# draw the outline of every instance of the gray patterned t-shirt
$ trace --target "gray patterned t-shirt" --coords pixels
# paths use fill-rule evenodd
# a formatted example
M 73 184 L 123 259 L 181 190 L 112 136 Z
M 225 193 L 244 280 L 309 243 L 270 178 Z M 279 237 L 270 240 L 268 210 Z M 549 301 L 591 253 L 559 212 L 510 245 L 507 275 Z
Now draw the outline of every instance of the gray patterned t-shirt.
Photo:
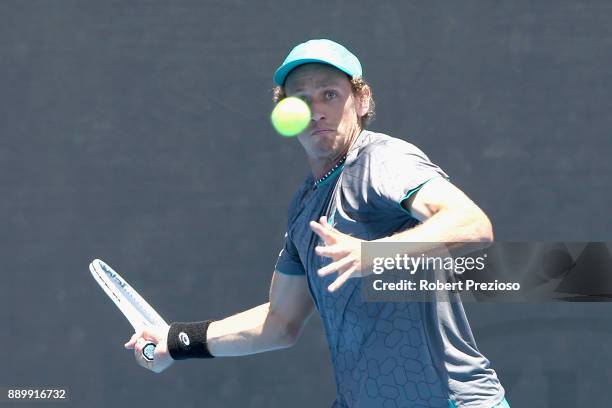
M 337 397 L 333 407 L 448 407 L 448 400 L 452 400 L 458 407 L 492 407 L 504 398 L 504 390 L 488 360 L 478 351 L 461 303 L 451 302 L 406 303 L 390 302 L 364 302 L 361 293 L 361 279 L 350 279 L 340 288 L 331 294 L 326 288 L 335 278 L 335 273 L 322 279 L 315 272 L 328 263 L 330 259 L 317 256 L 314 251 L 320 240 L 309 228 L 308 222 L 326 214 L 335 228 L 344 233 L 365 240 L 379 239 L 413 227 L 420 222 L 400 205 L 430 179 L 448 176 L 414 145 L 389 136 L 364 130 L 350 149 L 344 166 L 315 189 L 310 175 L 294 195 L 289 208 L 288 223 L 285 245 L 278 258 L 275 270 L 287 274 L 305 274 L 311 294 L 323 322 L 331 355 L 337 387 Z

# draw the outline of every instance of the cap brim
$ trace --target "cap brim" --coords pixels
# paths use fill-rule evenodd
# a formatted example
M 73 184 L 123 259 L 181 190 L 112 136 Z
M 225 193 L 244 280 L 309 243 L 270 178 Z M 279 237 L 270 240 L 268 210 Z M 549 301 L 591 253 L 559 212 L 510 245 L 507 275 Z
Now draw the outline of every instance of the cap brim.
M 278 85 L 283 86 L 287 76 L 292 70 L 301 65 L 309 63 L 320 63 L 328 65 L 340 70 L 351 77 L 354 75 L 349 70 L 341 66 L 336 65 L 322 59 L 306 58 L 292 61 L 289 63 L 283 65 L 276 70 L 273 76 L 273 81 Z

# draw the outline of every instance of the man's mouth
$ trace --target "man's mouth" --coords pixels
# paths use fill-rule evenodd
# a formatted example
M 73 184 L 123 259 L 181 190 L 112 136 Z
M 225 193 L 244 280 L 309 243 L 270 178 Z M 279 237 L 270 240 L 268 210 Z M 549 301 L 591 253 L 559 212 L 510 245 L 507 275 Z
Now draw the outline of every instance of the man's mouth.
M 323 128 L 321 129 L 314 129 L 311 133 L 311 135 L 321 135 L 329 132 L 333 132 L 336 130 L 332 129 Z

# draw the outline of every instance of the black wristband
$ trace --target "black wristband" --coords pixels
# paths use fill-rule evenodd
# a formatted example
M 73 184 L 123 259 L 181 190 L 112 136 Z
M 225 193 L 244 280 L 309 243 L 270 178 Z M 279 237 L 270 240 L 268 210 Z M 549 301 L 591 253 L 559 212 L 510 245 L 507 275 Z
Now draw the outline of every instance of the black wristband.
M 214 357 L 207 348 L 207 331 L 210 324 L 214 320 L 206 320 L 208 321 L 184 323 L 186 322 L 175 322 L 170 325 L 167 342 L 168 350 L 171 357 L 175 360 L 182 360 L 190 358 L 212 358 Z

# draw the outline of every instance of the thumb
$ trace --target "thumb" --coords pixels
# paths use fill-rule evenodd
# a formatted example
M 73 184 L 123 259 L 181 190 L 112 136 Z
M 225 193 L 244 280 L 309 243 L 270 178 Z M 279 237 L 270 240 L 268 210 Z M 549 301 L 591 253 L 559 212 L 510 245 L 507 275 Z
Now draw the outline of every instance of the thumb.
M 142 336 L 143 332 L 142 330 L 134 333 L 130 339 L 124 346 L 127 349 L 133 349 L 138 339 Z
M 325 216 L 321 216 L 319 220 L 319 222 L 322 226 L 323 227 L 328 230 L 328 231 L 332 236 L 337 237 L 338 234 L 341 234 L 333 225 L 329 223 L 328 218 Z

